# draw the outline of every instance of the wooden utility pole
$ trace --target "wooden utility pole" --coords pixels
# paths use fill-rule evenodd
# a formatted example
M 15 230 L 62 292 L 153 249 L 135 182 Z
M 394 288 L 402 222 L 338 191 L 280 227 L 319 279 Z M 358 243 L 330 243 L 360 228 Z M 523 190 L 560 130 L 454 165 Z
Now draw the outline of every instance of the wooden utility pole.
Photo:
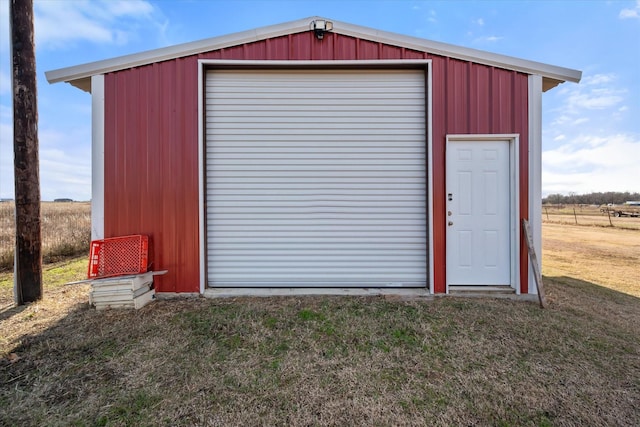
M 16 238 L 14 287 L 16 304 L 20 305 L 41 299 L 42 291 L 40 197 L 38 140 L 38 125 L 34 34 L 33 17 L 33 0 L 10 0 L 11 51 L 12 61 L 13 115 Z

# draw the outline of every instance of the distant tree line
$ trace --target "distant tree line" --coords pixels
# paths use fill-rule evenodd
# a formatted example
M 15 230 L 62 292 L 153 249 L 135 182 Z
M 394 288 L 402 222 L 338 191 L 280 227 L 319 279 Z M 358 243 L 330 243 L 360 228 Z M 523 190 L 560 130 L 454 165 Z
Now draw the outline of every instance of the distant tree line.
M 627 201 L 640 201 L 640 193 L 622 192 L 592 192 L 594 193 L 583 194 L 569 193 L 568 195 L 558 194 L 552 194 L 547 196 L 542 199 L 542 204 L 577 204 L 600 205 L 612 203 L 613 204 L 621 204 Z

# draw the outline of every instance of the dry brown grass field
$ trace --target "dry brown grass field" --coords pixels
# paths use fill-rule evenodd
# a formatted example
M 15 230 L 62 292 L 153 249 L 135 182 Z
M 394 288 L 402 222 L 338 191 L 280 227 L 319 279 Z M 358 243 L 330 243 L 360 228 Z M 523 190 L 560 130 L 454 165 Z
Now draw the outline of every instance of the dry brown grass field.
M 543 224 L 543 269 L 549 305 L 545 310 L 532 302 L 477 298 L 433 298 L 405 300 L 370 297 L 314 297 L 159 300 L 138 311 L 96 311 L 88 306 L 88 285 L 63 285 L 84 277 L 87 257 L 48 266 L 45 270 L 45 299 L 18 309 L 11 306 L 10 274 L 0 274 L 0 425 L 190 426 L 247 425 L 350 425 L 633 426 L 640 426 L 640 301 L 638 278 L 640 230 Z
M 44 263 L 59 261 L 68 257 L 88 253 L 91 235 L 91 207 L 89 202 L 70 202 L 66 203 L 42 202 L 41 209 L 42 250 Z M 1 202 L 0 207 L 0 271 L 13 269 L 13 256 L 15 241 L 15 233 L 14 214 L 15 206 L 13 202 Z
M 640 229 L 627 229 L 606 227 L 580 226 L 565 224 L 544 223 L 543 228 L 543 274 L 549 277 L 565 277 L 587 281 L 602 286 L 640 298 Z M 624 218 L 636 221 L 640 223 L 640 218 Z

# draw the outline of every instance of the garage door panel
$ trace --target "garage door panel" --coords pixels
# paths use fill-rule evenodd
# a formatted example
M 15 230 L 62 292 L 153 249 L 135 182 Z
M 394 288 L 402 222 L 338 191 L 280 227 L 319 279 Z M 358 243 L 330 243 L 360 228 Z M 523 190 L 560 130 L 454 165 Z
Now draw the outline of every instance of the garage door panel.
M 300 215 L 304 214 L 324 218 L 333 218 L 337 215 L 358 219 L 369 214 L 384 214 L 390 216 L 389 221 L 396 221 L 402 218 L 395 218 L 398 209 L 397 206 L 353 206 L 349 207 L 329 206 L 324 207 L 318 206 L 313 207 L 301 206 L 285 206 L 275 203 L 272 205 L 260 206 L 261 215 L 288 215 L 294 213 Z M 234 204 L 230 204 L 226 206 L 220 206 L 217 204 L 213 207 L 207 207 L 208 212 L 207 221 L 211 224 L 212 215 L 233 215 L 234 217 L 240 215 L 246 215 L 247 207 Z M 402 209 L 417 211 L 425 210 L 426 204 L 415 206 L 410 206 Z
M 239 251 L 244 252 L 249 257 L 253 251 L 263 251 L 266 253 L 274 253 L 283 252 L 286 256 L 307 253 L 307 251 L 319 251 L 327 253 L 344 253 L 349 256 L 382 252 L 387 253 L 391 251 L 398 254 L 414 252 L 418 254 L 426 250 L 426 244 L 422 241 L 406 242 L 408 241 L 397 241 L 393 242 L 387 241 L 381 242 L 359 241 L 354 243 L 342 242 L 337 248 L 333 242 L 295 242 L 287 241 L 275 242 L 271 241 L 267 242 L 251 241 L 247 240 L 243 242 L 217 242 L 213 249 L 209 248 L 207 253 L 210 255 L 221 252 L 232 251 Z
M 414 264 L 420 264 L 426 262 L 420 256 L 412 253 L 412 251 L 383 251 L 371 251 L 355 254 L 343 250 L 338 252 L 314 250 L 300 251 L 302 253 L 293 253 L 285 250 L 268 252 L 256 250 L 251 251 L 229 250 L 223 251 L 219 250 L 209 254 L 210 261 L 214 263 L 237 262 L 246 262 L 246 256 L 251 254 L 251 262 L 257 264 L 262 263 L 283 262 L 287 262 L 289 258 L 295 259 L 296 262 L 302 262 L 339 263 L 350 262 L 361 263 L 365 262 L 372 263 L 397 263 L 402 262 Z M 345 255 L 349 257 L 345 261 Z
M 426 286 L 426 172 L 424 72 L 411 70 L 285 71 L 280 70 L 242 71 L 212 71 L 207 75 L 205 100 L 207 231 L 208 282 L 210 286 L 256 287 L 337 286 Z

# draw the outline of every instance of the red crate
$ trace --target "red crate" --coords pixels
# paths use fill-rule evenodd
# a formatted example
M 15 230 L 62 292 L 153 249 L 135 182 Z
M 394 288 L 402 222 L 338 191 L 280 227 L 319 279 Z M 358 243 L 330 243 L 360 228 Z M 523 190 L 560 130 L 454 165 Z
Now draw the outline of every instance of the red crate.
M 94 279 L 143 273 L 147 271 L 148 265 L 149 241 L 148 236 L 142 235 L 132 235 L 92 241 L 90 248 L 88 274 L 88 279 Z

